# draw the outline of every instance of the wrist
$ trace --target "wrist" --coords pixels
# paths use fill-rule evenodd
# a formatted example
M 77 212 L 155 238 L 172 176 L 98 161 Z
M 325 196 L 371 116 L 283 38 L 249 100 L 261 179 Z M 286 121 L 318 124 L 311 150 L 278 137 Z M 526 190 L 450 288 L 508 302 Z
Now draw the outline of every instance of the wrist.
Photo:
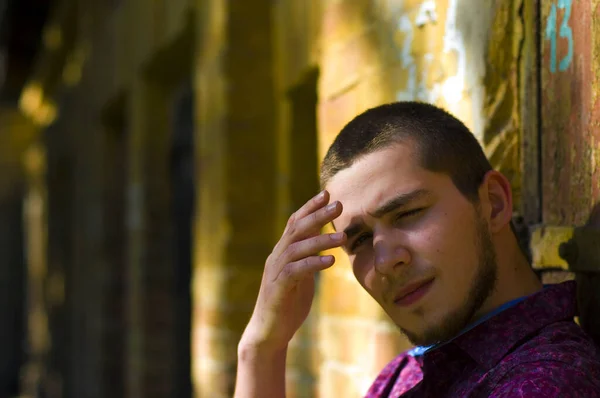
M 269 333 L 261 323 L 255 321 L 253 316 L 242 335 L 238 345 L 238 356 L 243 351 L 249 355 L 271 356 L 275 356 L 287 351 L 289 341 L 281 336 L 277 336 L 277 333 Z
M 238 345 L 238 358 L 241 360 L 274 360 L 278 358 L 285 357 L 287 352 L 287 345 L 281 346 L 271 344 L 265 341 L 256 340 L 243 336 Z
M 287 347 L 280 349 L 274 348 L 274 346 L 262 343 L 257 343 L 243 338 L 238 345 L 238 359 L 237 368 L 236 385 L 234 397 L 239 398 L 272 397 L 285 398 L 285 374 Z

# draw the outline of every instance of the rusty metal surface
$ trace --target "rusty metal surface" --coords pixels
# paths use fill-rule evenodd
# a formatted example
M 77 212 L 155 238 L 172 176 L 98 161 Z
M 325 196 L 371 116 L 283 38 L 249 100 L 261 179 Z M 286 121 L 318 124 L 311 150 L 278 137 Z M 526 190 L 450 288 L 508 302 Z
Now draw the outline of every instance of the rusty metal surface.
M 549 269 L 579 272 L 587 272 L 600 273 L 600 202 L 598 202 L 591 211 L 588 220 L 584 226 L 575 228 L 569 227 L 540 225 L 531 228 L 530 246 L 533 267 L 538 270 Z
M 541 275 L 543 283 L 557 283 L 574 278 L 577 282 L 578 322 L 595 341 L 600 345 L 600 288 L 600 200 L 589 214 L 588 220 L 584 226 L 575 228 L 565 227 L 537 226 L 533 228 L 530 242 L 534 269 Z
M 598 56 L 596 48 L 600 31 L 596 25 L 600 15 L 600 8 L 595 0 L 551 0 L 541 2 L 541 103 L 542 137 L 543 223 L 551 225 L 580 225 L 584 223 L 593 202 L 599 199 L 598 173 L 600 133 L 600 103 L 597 92 L 599 66 L 597 60 Z
M 533 267 L 538 270 L 550 269 L 577 272 L 587 272 L 600 273 L 600 227 L 587 225 L 575 228 L 551 226 L 541 226 L 533 228 L 530 240 L 530 246 Z
M 569 241 L 561 243 L 559 247 L 559 253 L 560 257 L 567 261 L 569 265 L 569 269 L 575 272 L 587 272 L 600 273 L 600 228 L 587 225 L 583 227 L 575 228 L 573 236 Z
M 570 240 L 573 236 L 574 228 L 554 226 L 541 226 L 532 228 L 530 245 L 532 256 L 532 264 L 535 269 L 559 269 L 567 271 L 569 267 L 568 263 L 559 255 L 559 248 L 561 244 Z

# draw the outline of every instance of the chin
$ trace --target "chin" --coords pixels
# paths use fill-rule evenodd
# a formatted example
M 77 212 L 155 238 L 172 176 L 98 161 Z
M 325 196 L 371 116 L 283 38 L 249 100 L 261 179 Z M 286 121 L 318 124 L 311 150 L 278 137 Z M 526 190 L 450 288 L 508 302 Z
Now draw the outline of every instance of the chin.
M 413 345 L 422 346 L 431 345 L 440 342 L 446 341 L 456 336 L 464 327 L 465 323 L 462 319 L 455 316 L 447 316 L 438 322 L 433 322 L 429 324 L 424 328 L 422 327 L 418 330 L 399 327 Z
M 404 329 L 400 329 L 403 333 L 408 339 L 412 345 L 419 346 L 425 346 L 432 345 L 445 340 L 441 338 L 435 338 L 438 336 L 434 333 L 422 332 L 423 333 L 414 332 Z

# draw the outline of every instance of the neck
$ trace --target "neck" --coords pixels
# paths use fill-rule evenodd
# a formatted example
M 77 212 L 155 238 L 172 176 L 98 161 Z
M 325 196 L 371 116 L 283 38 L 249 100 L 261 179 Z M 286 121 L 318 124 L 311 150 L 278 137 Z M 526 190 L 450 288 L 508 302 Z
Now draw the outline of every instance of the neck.
M 512 244 L 502 245 L 503 250 L 496 250 L 497 256 L 497 278 L 496 287 L 477 314 L 476 319 L 490 312 L 506 303 L 521 297 L 527 296 L 539 291 L 544 287 L 532 268 L 516 243 L 515 235 L 511 235 Z M 505 249 L 510 246 L 510 250 Z

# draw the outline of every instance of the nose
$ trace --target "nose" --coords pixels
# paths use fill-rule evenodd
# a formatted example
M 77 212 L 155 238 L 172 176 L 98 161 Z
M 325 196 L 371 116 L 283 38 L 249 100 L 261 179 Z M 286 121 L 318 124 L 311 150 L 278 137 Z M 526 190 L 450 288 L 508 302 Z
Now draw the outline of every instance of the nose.
M 374 255 L 374 261 L 375 271 L 380 274 L 388 276 L 391 276 L 398 272 L 402 266 L 410 263 L 411 259 L 410 252 L 404 242 L 393 236 L 391 232 L 380 232 L 375 235 L 373 239 Z

